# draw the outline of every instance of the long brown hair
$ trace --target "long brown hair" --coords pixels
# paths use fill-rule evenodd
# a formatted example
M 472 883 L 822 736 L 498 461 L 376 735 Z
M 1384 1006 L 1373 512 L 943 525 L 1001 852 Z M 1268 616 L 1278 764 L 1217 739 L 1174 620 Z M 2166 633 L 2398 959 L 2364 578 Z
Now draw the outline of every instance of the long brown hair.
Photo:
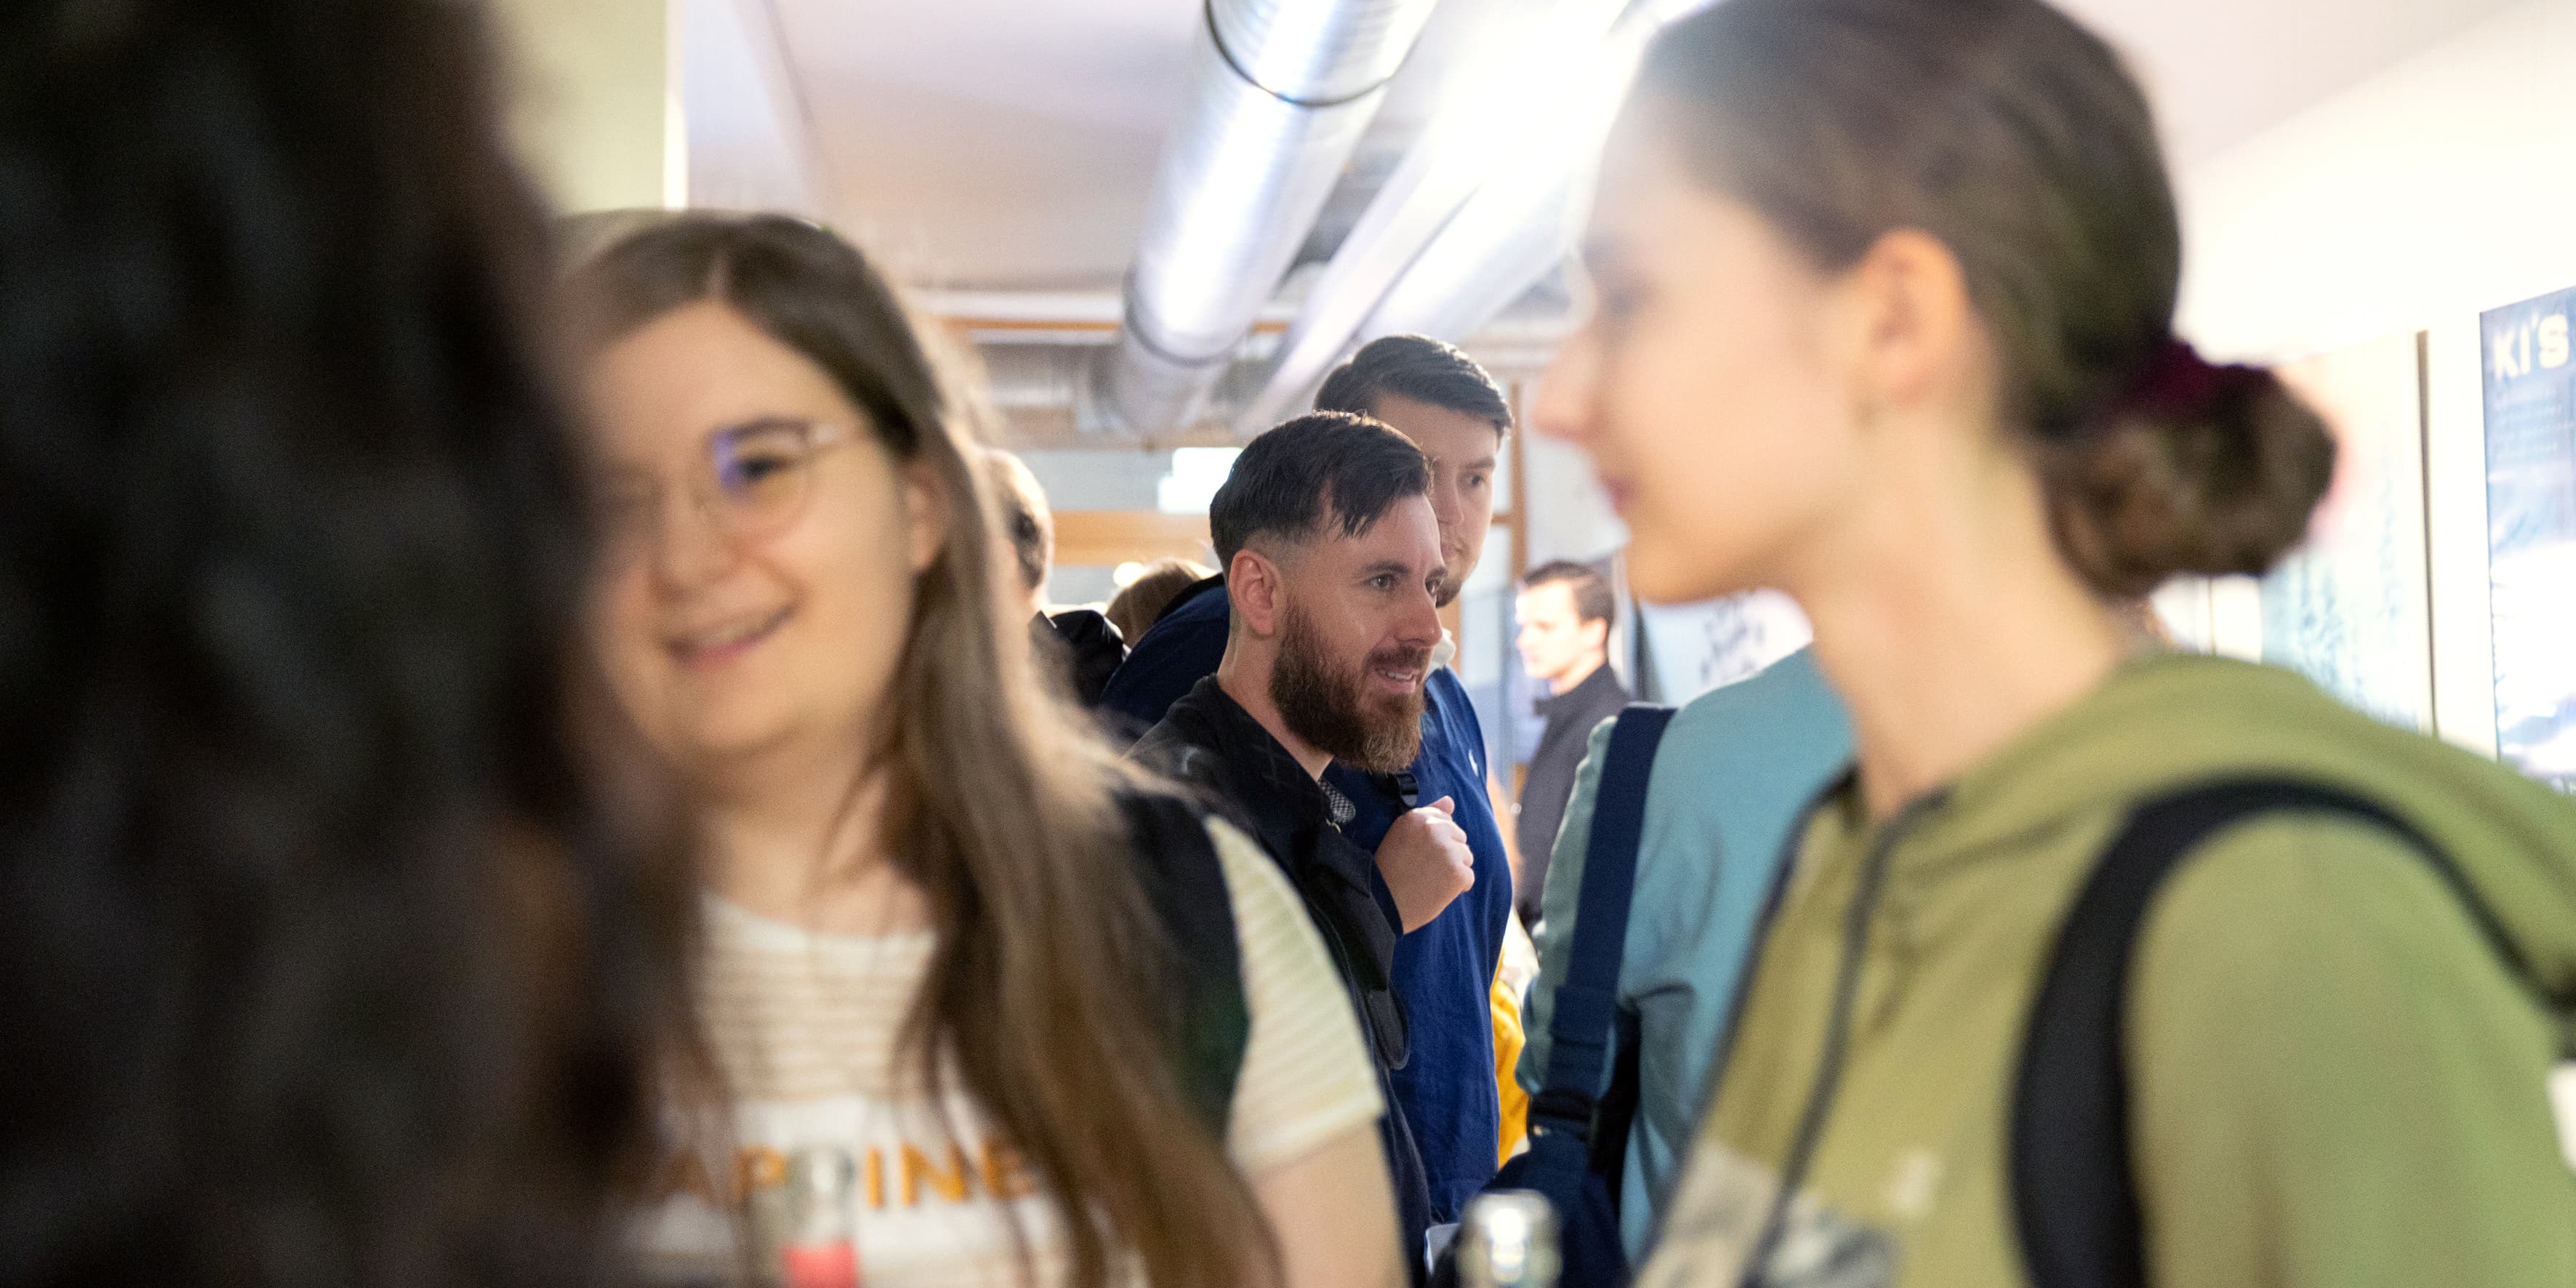
M 2170 361 L 2182 253 L 2175 206 L 2146 98 L 2109 46 L 2042 0 L 1727 0 L 1679 22 L 1658 37 L 1641 74 L 1639 103 L 1673 140 L 1698 181 L 1749 205 L 1826 269 L 1848 268 L 1887 232 L 1908 227 L 1936 237 L 1955 255 L 2000 358 L 2006 418 L 2037 465 L 2060 549 L 2079 575 L 2105 597 L 2138 596 L 2177 572 L 2260 572 L 2299 540 L 2332 472 L 2333 442 L 2321 421 L 2265 371 L 2235 367 L 2182 400 L 2137 396 Z
M 1017 622 L 1000 622 L 1000 512 L 958 395 L 943 379 L 890 288 L 854 248 L 826 230 L 786 217 L 691 214 L 656 224 L 605 250 L 569 282 L 582 344 L 602 345 L 690 302 L 717 300 L 833 376 L 893 458 L 930 471 L 952 502 L 940 555 L 915 582 L 909 632 L 888 701 L 894 730 L 876 760 L 887 772 L 886 836 L 894 864 L 927 894 L 937 940 L 927 983 L 909 1011 L 902 1048 L 935 1087 L 950 1053 L 968 1091 L 1037 1172 L 1061 1214 L 1077 1286 L 1098 1288 L 1131 1252 L 1156 1288 L 1213 1288 L 1263 1280 L 1275 1266 L 1267 1229 L 1214 1131 L 1200 1128 L 1171 1056 L 1177 968 L 1149 904 L 1112 791 L 1128 779 L 1119 763 L 1038 681 Z
M 547 279 L 542 212 L 508 157 L 480 7 L 437 0 L 263 0 L 262 4 L 106 5 L 30 0 L 0 8 L 0 479 L 0 1185 L 0 1284 L 160 1282 L 267 1288 L 557 1287 L 628 1282 L 624 1219 L 656 1144 L 655 1054 L 687 999 L 679 941 L 692 900 L 681 848 L 595 759 L 578 608 L 594 555 L 579 442 L 541 359 L 539 297 Z

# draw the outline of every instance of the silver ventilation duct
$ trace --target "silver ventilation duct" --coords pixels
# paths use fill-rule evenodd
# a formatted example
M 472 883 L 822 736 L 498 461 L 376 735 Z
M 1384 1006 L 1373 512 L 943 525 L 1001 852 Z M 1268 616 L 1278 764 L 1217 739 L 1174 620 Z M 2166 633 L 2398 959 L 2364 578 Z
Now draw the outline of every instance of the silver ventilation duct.
M 1416 333 L 1459 342 L 1483 327 L 1562 263 L 1580 237 L 1600 148 L 1650 41 L 1667 22 L 1706 0 L 1549 0 L 1546 13 L 1506 55 L 1499 69 L 1459 96 L 1397 169 L 1315 279 L 1264 387 L 1237 411 L 1237 431 L 1248 432 L 1310 396 L 1332 365 L 1365 342 L 1387 334 Z
M 1131 434 L 1162 434 L 1185 427 L 1293 261 L 1393 76 L 1428 18 L 1435 0 L 1207 0 L 1194 58 L 1192 106 L 1165 149 L 1126 291 L 1123 324 L 1099 382 L 1108 413 Z
M 1268 375 L 1268 355 L 1260 343 L 1248 344 L 1219 367 L 1206 396 L 1208 416 L 1197 430 L 1186 425 L 1149 434 L 1130 430 L 1122 424 L 1104 423 L 1093 393 L 1110 337 L 1102 333 L 1087 341 L 1033 340 L 1018 332 L 1009 341 L 977 343 L 976 357 L 982 401 L 996 419 L 984 429 L 994 435 L 993 445 L 1018 447 L 1163 449 L 1180 445 L 1212 445 L 1225 440 L 1230 430 L 1206 420 L 1227 421 Z

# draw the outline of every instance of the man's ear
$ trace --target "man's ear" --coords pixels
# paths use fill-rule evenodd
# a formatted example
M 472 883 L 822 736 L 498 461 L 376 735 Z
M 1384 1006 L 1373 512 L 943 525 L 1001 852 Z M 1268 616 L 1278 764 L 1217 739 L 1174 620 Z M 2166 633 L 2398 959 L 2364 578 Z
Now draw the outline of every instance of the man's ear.
M 1580 623 L 1578 629 L 1584 639 L 1587 649 L 1599 649 L 1606 654 L 1610 623 L 1607 619 L 1597 619 Z
M 1286 597 L 1279 565 L 1268 556 L 1248 546 L 1237 551 L 1228 566 L 1226 588 L 1234 611 L 1241 616 L 1246 628 L 1256 637 L 1267 638 L 1277 634 L 1284 619 Z

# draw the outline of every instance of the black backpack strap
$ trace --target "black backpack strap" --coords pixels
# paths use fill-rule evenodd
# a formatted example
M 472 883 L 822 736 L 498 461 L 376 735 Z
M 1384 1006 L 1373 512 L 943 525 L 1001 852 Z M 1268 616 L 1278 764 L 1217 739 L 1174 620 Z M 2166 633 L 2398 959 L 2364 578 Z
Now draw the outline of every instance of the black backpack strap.
M 1594 1140 L 1598 1109 L 1603 1108 L 1602 1071 L 1623 1031 L 1617 1023 L 1617 995 L 1651 768 L 1658 746 L 1675 710 L 1637 703 L 1617 716 L 1598 781 L 1566 977 L 1555 988 L 1549 1031 L 1552 1045 L 1543 1088 L 1529 1107 L 1530 1130 L 1567 1134 L 1591 1144 L 1596 1162 L 1606 1141 Z M 1623 1063 L 1631 1085 L 1624 1112 L 1633 1115 L 1636 1061 L 1631 1057 L 1612 1063 L 1614 1075 Z M 1617 1124 L 1624 1149 L 1624 1122 Z
M 1603 1178 L 1613 1210 L 1618 1210 L 1624 1184 L 1628 1141 L 1640 1103 L 1641 1040 L 1635 1016 L 1623 1014 L 1616 1017 L 1615 1052 L 1609 1082 L 1595 1110 L 1593 1131 L 1587 1143 L 1589 1170 Z
M 1222 1137 L 1229 1127 L 1235 1087 L 1249 1037 L 1250 1017 L 1242 983 L 1240 950 L 1228 887 L 1202 812 L 1176 796 L 1144 791 L 1123 792 L 1120 802 L 1134 840 L 1138 869 L 1151 906 L 1177 959 L 1178 1013 L 1172 1018 L 1171 1050 L 1185 1092 L 1205 1121 Z
M 2362 820 L 2384 828 L 2416 850 L 2451 890 L 2519 979 L 2533 978 L 2494 916 L 2451 860 L 2414 827 L 2372 802 L 2336 788 L 2293 779 L 2245 778 L 2202 784 L 2160 795 L 2135 808 L 2078 895 L 2059 933 L 2030 1019 L 2016 1082 L 2009 1146 L 2014 1209 L 2026 1271 L 2035 1288 L 2142 1288 L 2146 1283 L 2142 1213 L 2130 1164 L 2128 1089 L 2122 1055 L 2130 967 L 2151 902 L 2170 872 L 2216 832 L 2258 816 L 2287 812 L 2323 813 Z

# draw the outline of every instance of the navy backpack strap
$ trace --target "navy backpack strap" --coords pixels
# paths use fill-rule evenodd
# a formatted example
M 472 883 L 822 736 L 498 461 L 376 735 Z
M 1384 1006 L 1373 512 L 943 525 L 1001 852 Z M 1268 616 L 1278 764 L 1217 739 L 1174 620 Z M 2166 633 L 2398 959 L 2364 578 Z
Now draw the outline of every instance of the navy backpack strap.
M 2335 788 L 2296 779 L 2232 779 L 2180 789 L 2137 806 L 2088 879 L 2063 924 L 2030 1018 L 2016 1083 L 2009 1144 L 2013 1203 L 2026 1272 L 2035 1288 L 2142 1288 L 2147 1282 L 2142 1214 L 2130 1165 L 2127 1084 L 2121 1056 L 2129 970 L 2150 905 L 2166 877 L 2207 839 L 2231 825 L 2261 815 L 2285 812 L 2325 813 L 2362 820 L 2384 828 L 2416 849 L 2457 897 L 2518 977 L 2531 978 L 2495 918 L 2451 860 L 2416 829 L 2376 804 Z
M 1629 706 L 1616 718 L 1599 776 L 1566 975 L 1555 989 L 1549 1031 L 1552 1045 L 1543 1088 L 1531 1102 L 1530 1127 L 1589 1140 L 1616 1033 L 1616 1001 L 1652 763 L 1674 708 L 1638 704 Z

